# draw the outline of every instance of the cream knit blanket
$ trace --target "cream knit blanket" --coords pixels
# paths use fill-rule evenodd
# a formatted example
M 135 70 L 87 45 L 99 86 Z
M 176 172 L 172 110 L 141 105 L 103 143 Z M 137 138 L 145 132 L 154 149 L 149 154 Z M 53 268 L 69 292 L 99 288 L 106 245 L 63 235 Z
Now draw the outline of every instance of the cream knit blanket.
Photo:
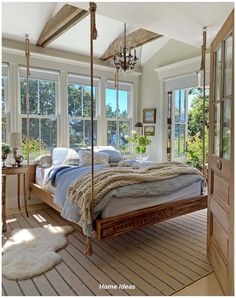
M 82 176 L 76 181 L 69 186 L 67 194 L 68 198 L 74 203 L 78 203 L 81 216 L 79 222 L 82 225 L 92 223 L 91 208 L 95 205 L 111 190 L 118 187 L 142 183 L 145 182 L 153 182 L 173 178 L 183 174 L 191 174 L 202 175 L 196 168 L 189 167 L 179 162 L 167 162 L 169 163 L 155 164 L 150 166 L 138 168 L 138 169 L 126 167 L 106 168 L 101 170 L 95 171 L 94 178 L 94 202 L 91 193 L 91 173 Z

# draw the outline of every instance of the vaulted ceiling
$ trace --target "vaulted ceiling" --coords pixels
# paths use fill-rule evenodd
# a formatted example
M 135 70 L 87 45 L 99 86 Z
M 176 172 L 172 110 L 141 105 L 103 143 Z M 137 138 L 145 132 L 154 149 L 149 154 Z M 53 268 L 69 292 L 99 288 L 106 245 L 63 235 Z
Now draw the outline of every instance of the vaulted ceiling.
M 94 53 L 95 57 L 100 58 L 115 39 L 123 33 L 123 23 L 127 21 L 127 31 L 130 32 L 142 28 L 164 35 L 164 37 L 153 41 L 147 44 L 142 47 L 142 65 L 148 60 L 171 39 L 175 39 L 200 48 L 202 34 L 200 29 L 204 26 L 208 26 L 208 45 L 220 28 L 233 8 L 234 2 L 197 2 L 199 3 L 188 2 L 174 3 L 166 2 L 97 2 L 97 16 L 96 20 L 97 24 L 98 37 L 94 44 Z M 28 33 L 32 43 L 36 43 L 46 23 L 65 3 L 59 2 L 3 2 L 2 7 L 2 37 L 19 41 L 24 41 L 25 34 Z M 54 41 L 47 46 L 49 47 L 85 55 L 89 55 L 89 18 L 86 17 Z M 88 2 L 72 2 L 68 4 L 88 10 Z

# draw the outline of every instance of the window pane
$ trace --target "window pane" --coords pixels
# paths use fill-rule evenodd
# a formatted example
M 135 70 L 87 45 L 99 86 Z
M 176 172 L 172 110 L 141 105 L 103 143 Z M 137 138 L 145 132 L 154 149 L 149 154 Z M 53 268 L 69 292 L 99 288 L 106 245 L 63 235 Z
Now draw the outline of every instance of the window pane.
M 2 80 L 1 94 L 2 108 L 2 113 L 6 113 L 6 76 L 5 78 L 3 75 Z
M 90 117 L 91 109 L 91 87 L 89 86 L 83 86 L 83 94 L 82 92 L 83 98 L 82 115 L 84 117 Z M 94 114 L 93 112 L 94 118 L 96 115 L 96 87 L 94 87 L 93 92 L 93 104 Z
M 184 123 L 186 119 L 186 104 L 185 106 L 186 99 L 185 94 L 185 90 L 181 90 L 180 108 L 180 122 Z
M 215 72 L 215 101 L 220 100 L 221 94 L 221 69 L 222 65 L 221 58 L 221 47 L 218 47 L 220 48 L 216 51 L 215 56 L 216 57 L 215 60 L 216 61 L 215 70 L 216 74 Z
M 180 120 L 180 94 L 179 90 L 175 90 L 175 122 L 179 122 Z
M 180 144 L 179 156 L 184 156 L 185 152 L 185 124 L 180 124 L 180 137 L 179 146 Z
M 175 157 L 179 157 L 184 155 L 185 153 L 185 124 L 176 124 L 175 127 Z
M 220 103 L 216 103 L 218 104 L 215 104 L 215 108 L 214 123 L 215 128 L 214 139 L 214 152 L 218 157 L 220 154 Z
M 112 146 L 116 146 L 117 141 L 116 130 L 116 121 L 107 121 L 107 144 Z
M 2 142 L 5 143 L 6 141 L 6 136 L 7 128 L 7 124 L 6 117 L 2 117 Z
M 29 144 L 30 158 L 31 160 L 36 158 L 40 153 L 41 141 L 40 143 L 39 134 L 39 119 L 30 119 L 29 124 Z M 23 118 L 22 121 L 22 153 L 25 158 L 27 158 L 27 148 L 26 144 L 27 130 L 27 122 L 26 118 Z
M 69 84 L 68 87 L 68 112 L 70 116 L 83 117 L 90 117 L 90 113 L 91 109 L 90 110 L 91 98 L 91 87 L 89 86 L 77 84 Z M 96 115 L 96 99 L 97 87 L 94 87 L 94 93 L 93 91 L 94 101 L 94 107 L 93 105 L 94 113 L 94 118 Z
M 70 134 L 70 147 L 73 148 L 77 149 L 85 146 L 85 143 L 83 137 L 83 120 L 72 120 L 71 119 L 69 128 Z
M 39 110 L 38 101 L 38 80 L 34 80 L 30 79 L 29 82 L 29 113 L 32 114 L 38 114 Z M 26 114 L 26 80 L 23 78 L 21 78 L 20 81 L 21 100 L 21 112 L 22 114 Z
M 116 91 L 117 90 L 113 89 L 106 88 L 106 117 L 109 118 L 116 118 Z
M 225 97 L 230 96 L 232 91 L 232 52 L 233 48 L 232 41 L 232 35 L 225 40 L 225 65 L 224 84 L 224 89 Z
M 56 120 L 46 119 L 41 119 L 41 139 L 44 146 L 41 151 L 41 154 L 44 154 L 43 150 L 49 151 L 49 149 L 51 149 L 57 145 L 57 125 Z
M 91 144 L 91 133 L 90 135 L 91 129 L 90 125 L 91 121 L 90 120 L 86 120 L 84 121 L 85 123 L 85 144 L 88 146 L 92 145 Z M 98 121 L 94 120 L 94 145 L 98 144 L 97 143 L 97 122 Z
M 39 83 L 39 90 L 40 110 L 40 114 L 43 115 L 55 115 L 55 82 L 46 80 L 40 80 Z
M 123 90 L 120 90 L 119 93 L 118 101 L 119 103 L 118 116 L 121 118 L 127 118 L 128 116 L 128 92 Z
M 119 124 L 119 141 L 120 149 L 124 154 L 129 152 L 128 140 L 127 142 L 126 137 L 127 136 L 130 134 L 130 122 L 128 121 L 120 121 Z
M 83 89 L 81 85 L 77 84 L 69 84 L 68 87 L 68 114 L 71 116 L 82 116 L 82 95 Z
M 224 103 L 224 108 L 223 132 L 223 158 L 230 160 L 230 155 L 231 137 L 231 103 L 230 99 L 227 99 Z

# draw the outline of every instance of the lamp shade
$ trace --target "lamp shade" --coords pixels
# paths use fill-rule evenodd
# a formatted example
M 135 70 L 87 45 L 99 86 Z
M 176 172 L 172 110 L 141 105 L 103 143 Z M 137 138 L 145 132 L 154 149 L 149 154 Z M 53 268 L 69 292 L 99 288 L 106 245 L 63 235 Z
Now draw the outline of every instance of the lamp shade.
M 143 127 L 143 124 L 141 122 L 137 122 L 134 126 L 135 127 Z
M 22 143 L 21 133 L 15 132 L 11 133 L 10 134 L 10 145 L 13 147 L 19 147 L 23 144 Z

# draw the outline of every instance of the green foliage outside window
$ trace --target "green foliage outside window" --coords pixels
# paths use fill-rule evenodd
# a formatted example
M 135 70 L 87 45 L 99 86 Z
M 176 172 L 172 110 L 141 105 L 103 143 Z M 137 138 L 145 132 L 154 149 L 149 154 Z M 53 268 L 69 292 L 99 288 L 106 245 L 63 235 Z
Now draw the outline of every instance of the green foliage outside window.
M 201 170 L 202 169 L 203 149 L 203 99 L 202 95 L 201 88 L 192 88 L 189 93 L 195 95 L 192 102 L 191 109 L 188 115 L 188 131 L 187 148 L 186 153 L 187 159 L 187 163 Z M 208 156 L 208 147 L 209 125 L 209 94 L 207 91 L 206 95 L 205 108 L 205 159 L 207 162 Z

